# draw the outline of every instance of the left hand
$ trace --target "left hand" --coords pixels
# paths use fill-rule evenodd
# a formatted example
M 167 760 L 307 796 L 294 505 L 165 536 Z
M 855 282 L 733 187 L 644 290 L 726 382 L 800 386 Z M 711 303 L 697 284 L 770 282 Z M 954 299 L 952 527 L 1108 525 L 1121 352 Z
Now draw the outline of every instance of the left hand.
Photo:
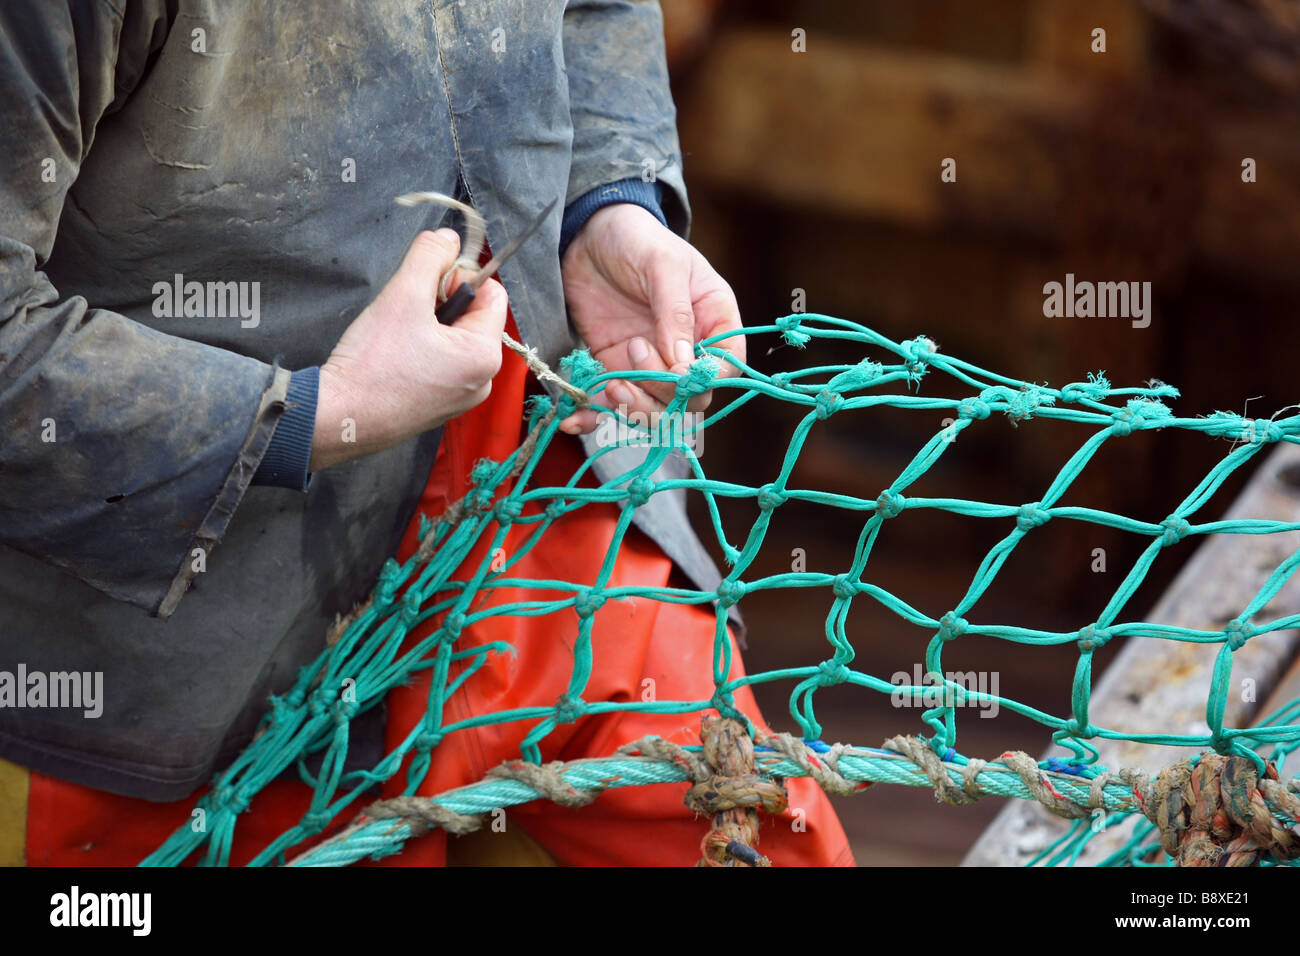
M 605 206 L 592 215 L 566 250 L 561 264 L 564 289 L 573 323 L 594 357 L 609 371 L 669 371 L 682 375 L 693 360 L 695 342 L 742 327 L 734 292 L 696 249 L 663 226 L 648 210 L 627 203 Z M 594 401 L 609 408 L 622 407 L 623 414 L 661 412 L 674 395 L 674 382 L 610 380 Z M 559 427 L 572 435 L 594 431 L 600 411 L 588 407 L 566 418 Z M 734 336 L 715 345 L 744 361 L 744 336 Z M 710 405 L 710 392 L 691 399 L 687 411 L 701 412 Z M 740 374 L 734 365 L 719 361 L 721 375 L 728 377 Z

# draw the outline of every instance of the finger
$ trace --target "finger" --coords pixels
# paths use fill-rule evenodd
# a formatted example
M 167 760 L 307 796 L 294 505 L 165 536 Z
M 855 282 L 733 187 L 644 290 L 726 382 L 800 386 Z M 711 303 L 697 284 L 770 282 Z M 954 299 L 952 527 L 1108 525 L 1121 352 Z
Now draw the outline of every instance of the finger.
M 617 403 L 616 407 L 620 414 L 638 427 L 652 427 L 654 419 L 665 411 L 665 404 L 648 393 L 636 383 L 620 380 L 613 385 L 610 395 Z
M 695 316 L 702 340 L 724 333 L 741 329 L 743 325 L 737 301 L 731 286 L 707 265 L 708 277 L 703 284 L 705 288 L 695 301 Z M 710 346 L 728 353 L 743 363 L 746 357 L 745 336 L 737 335 L 717 342 Z M 719 377 L 733 377 L 740 374 L 740 368 L 724 360 L 719 362 Z
M 558 427 L 567 434 L 575 435 L 586 434 L 596 429 L 601 412 L 590 408 L 579 410 L 562 421 Z
M 634 371 L 667 372 L 671 371 L 664 362 L 661 355 L 644 338 L 634 337 L 627 342 L 628 367 Z M 639 380 L 634 384 L 664 406 L 673 399 L 677 382 L 650 380 Z
M 396 286 L 397 293 L 419 299 L 428 299 L 431 304 L 436 304 L 438 286 L 442 276 L 454 263 L 460 251 L 460 237 L 453 229 L 443 228 L 436 231 L 422 231 L 413 240 L 389 287 Z
M 696 320 L 690 288 L 691 264 L 688 258 L 675 255 L 663 255 L 655 260 L 649 280 L 649 295 L 651 312 L 656 328 L 656 343 L 665 365 L 675 371 L 683 371 L 694 359 L 694 348 Z
M 474 299 L 462 317 L 456 321 L 454 326 L 448 327 L 487 337 L 496 342 L 501 340 L 506 324 L 508 304 L 508 296 L 503 286 L 496 279 L 489 279 L 479 288 Z
M 578 410 L 560 422 L 559 428 L 569 434 L 585 434 L 595 429 L 599 423 L 600 416 L 615 411 L 626 416 L 634 410 L 635 397 L 623 381 L 615 379 L 604 382 L 604 386 L 590 395 L 591 407 Z

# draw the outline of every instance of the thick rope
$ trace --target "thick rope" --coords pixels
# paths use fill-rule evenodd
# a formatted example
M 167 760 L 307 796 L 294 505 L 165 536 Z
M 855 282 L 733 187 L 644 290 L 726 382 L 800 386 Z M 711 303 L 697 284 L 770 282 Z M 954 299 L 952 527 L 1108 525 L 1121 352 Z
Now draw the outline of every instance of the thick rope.
M 1186 760 L 1166 769 L 1140 791 L 1143 811 L 1161 832 L 1163 847 L 1179 867 L 1252 866 L 1264 855 L 1278 862 L 1300 857 L 1300 834 L 1277 819 L 1259 780 L 1254 762 L 1246 758 L 1210 754 L 1204 754 L 1197 760 Z M 1298 801 L 1279 786 L 1276 767 L 1269 763 L 1267 780 L 1274 805 L 1296 812 Z
M 753 743 L 743 724 L 733 719 L 707 715 L 702 720 L 701 736 L 705 761 L 713 772 L 704 779 L 698 781 L 686 792 L 685 803 L 694 813 L 712 815 L 712 826 L 701 842 L 702 858 L 697 865 L 714 867 L 733 866 L 771 866 L 771 860 L 752 851 L 759 841 L 759 811 L 774 815 L 783 812 L 787 805 L 787 794 L 783 784 L 769 776 L 755 773 Z
M 690 781 L 700 803 L 686 802 L 699 813 L 715 813 L 718 808 L 753 807 L 779 814 L 784 793 L 758 782 L 810 776 L 831 793 L 849 796 L 876 782 L 932 787 L 960 806 L 989 795 L 1034 800 L 1062 816 L 1079 819 L 1096 810 L 1126 814 L 1150 813 L 1171 785 L 1158 785 L 1139 770 L 1127 769 L 1090 778 L 1039 768 L 1025 752 L 1009 752 L 996 761 L 971 760 L 963 764 L 943 760 L 920 738 L 897 737 L 886 743 L 889 750 L 871 751 L 839 744 L 812 746 L 786 733 L 761 737 L 759 746 L 771 749 L 752 751 L 752 769 L 735 775 L 718 772 L 705 753 L 650 736 L 621 747 L 616 756 L 537 765 L 512 760 L 494 769 L 480 782 L 433 797 L 400 797 L 371 804 L 347 829 L 298 856 L 290 866 L 340 866 L 371 856 L 397 852 L 406 840 L 436 826 L 458 835 L 478 829 L 497 810 L 538 799 L 550 799 L 567 806 L 582 806 L 604 790 L 627 786 Z M 1300 822 L 1300 796 L 1270 778 L 1259 787 L 1265 813 L 1276 815 L 1277 828 Z M 738 830 L 713 827 L 701 845 L 716 861 L 720 847 L 731 859 L 706 865 L 764 865 L 737 858 L 727 847 L 732 841 L 753 847 L 743 826 Z

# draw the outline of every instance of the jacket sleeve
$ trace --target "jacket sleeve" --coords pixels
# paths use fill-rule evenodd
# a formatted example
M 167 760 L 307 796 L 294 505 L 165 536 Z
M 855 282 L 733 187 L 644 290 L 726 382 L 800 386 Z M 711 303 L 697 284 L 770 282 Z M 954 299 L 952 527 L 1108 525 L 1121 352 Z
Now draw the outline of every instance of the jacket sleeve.
M 283 412 L 290 372 L 253 359 L 159 332 L 76 297 L 62 298 L 41 269 L 49 258 L 65 200 L 93 141 L 97 122 L 133 89 L 168 29 L 166 0 L 8 0 L 0 6 L 0 233 L 0 543 L 64 570 L 109 595 L 165 618 L 171 614 L 210 550 L 222 536 L 261 459 Z
M 568 0 L 564 17 L 563 44 L 574 133 L 571 170 L 565 206 L 569 206 L 596 188 L 631 179 L 659 183 L 661 206 L 669 227 L 684 238 L 689 233 L 690 211 L 684 182 L 674 106 L 668 82 L 662 14 L 657 0 Z

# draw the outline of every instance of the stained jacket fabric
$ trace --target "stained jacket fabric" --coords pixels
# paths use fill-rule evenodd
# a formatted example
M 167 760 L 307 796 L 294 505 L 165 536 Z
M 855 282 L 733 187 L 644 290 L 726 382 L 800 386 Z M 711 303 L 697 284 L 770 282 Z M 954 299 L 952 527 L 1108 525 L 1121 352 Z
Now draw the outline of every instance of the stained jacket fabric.
M 102 674 L 102 714 L 88 718 L 84 708 L 0 706 L 0 756 L 79 783 L 159 801 L 185 796 L 248 741 L 270 694 L 283 690 L 320 650 L 330 622 L 363 598 L 417 503 L 436 450 L 436 433 L 316 474 L 307 492 L 249 486 L 284 410 L 290 371 L 322 363 L 345 328 L 391 276 L 417 230 L 439 224 L 437 212 L 394 206 L 393 197 L 412 190 L 460 191 L 486 217 L 489 243 L 501 248 L 547 201 L 565 197 L 542 229 L 501 271 L 521 333 L 552 364 L 578 343 L 565 314 L 557 251 L 561 207 L 601 185 L 655 172 L 670 227 L 684 235 L 689 216 L 664 65 L 660 14 L 654 2 L 327 0 L 303 5 L 256 0 L 11 0 L 0 6 L 0 607 L 0 672 Z M 636 520 L 699 585 L 711 588 L 718 573 L 686 522 L 680 496 L 657 495 Z M 616 476 L 624 461 L 597 461 L 602 478 Z M 204 292 L 191 308 L 187 282 Z

